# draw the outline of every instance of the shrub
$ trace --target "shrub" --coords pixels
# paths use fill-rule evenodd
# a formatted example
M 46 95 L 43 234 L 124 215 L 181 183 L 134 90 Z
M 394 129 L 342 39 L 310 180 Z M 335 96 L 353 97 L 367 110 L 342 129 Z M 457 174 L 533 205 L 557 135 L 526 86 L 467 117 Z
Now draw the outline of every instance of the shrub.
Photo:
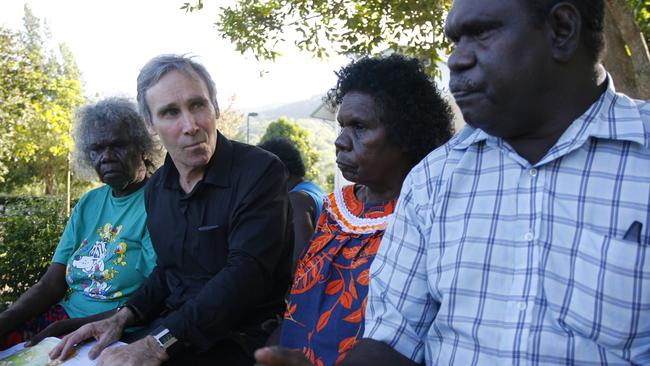
M 0 304 L 4 304 L 15 300 L 42 276 L 50 263 L 55 248 L 61 236 L 67 220 L 65 213 L 65 203 L 63 199 L 47 197 L 2 197 L 0 201 Z

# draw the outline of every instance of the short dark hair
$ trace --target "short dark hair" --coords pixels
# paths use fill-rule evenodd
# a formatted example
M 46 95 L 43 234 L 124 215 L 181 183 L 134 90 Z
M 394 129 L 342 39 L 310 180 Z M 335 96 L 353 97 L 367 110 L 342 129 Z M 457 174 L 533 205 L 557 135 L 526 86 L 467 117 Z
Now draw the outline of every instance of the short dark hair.
M 604 30 L 605 5 L 604 0 L 519 0 L 525 2 L 529 7 L 535 24 L 540 25 L 544 22 L 550 10 L 557 4 L 561 2 L 565 2 L 573 4 L 577 9 L 581 16 L 583 25 L 582 30 L 583 36 L 581 40 L 585 46 L 592 60 L 599 61 L 605 46 Z
M 92 163 L 90 159 L 90 148 L 94 142 L 90 137 L 93 130 L 99 125 L 113 125 L 118 124 L 128 132 L 131 144 L 141 150 L 143 154 L 143 159 L 149 173 L 156 171 L 162 156 L 162 148 L 152 137 L 137 110 L 135 104 L 126 98 L 110 97 L 94 103 L 86 104 L 78 109 L 75 116 L 74 145 L 74 154 L 77 167 L 81 170 L 80 173 L 85 176 L 90 176 L 89 172 L 92 171 Z
M 306 169 L 302 158 L 300 152 L 293 142 L 286 138 L 276 137 L 263 142 L 258 145 L 261 148 L 276 155 L 282 162 L 288 171 L 290 175 L 300 178 L 304 177 L 306 173 Z
M 326 100 L 333 109 L 341 104 L 344 96 L 350 92 L 362 92 L 372 96 L 380 109 L 380 121 L 387 129 L 389 141 L 404 150 L 413 166 L 421 160 L 430 152 L 450 139 L 453 133 L 451 109 L 438 90 L 429 75 L 425 73 L 422 65 L 417 59 L 395 54 L 386 57 L 364 57 L 345 66 L 337 73 L 338 79 L 337 85 L 328 92 Z
M 205 84 L 209 94 L 210 100 L 218 116 L 219 109 L 216 97 L 216 88 L 213 80 L 205 67 L 201 64 L 193 60 L 192 57 L 186 55 L 164 54 L 155 57 L 149 61 L 141 70 L 137 79 L 137 99 L 139 111 L 146 122 L 150 123 L 152 120 L 151 112 L 145 98 L 147 90 L 152 87 L 167 73 L 174 70 L 179 71 L 191 77 L 194 72 Z

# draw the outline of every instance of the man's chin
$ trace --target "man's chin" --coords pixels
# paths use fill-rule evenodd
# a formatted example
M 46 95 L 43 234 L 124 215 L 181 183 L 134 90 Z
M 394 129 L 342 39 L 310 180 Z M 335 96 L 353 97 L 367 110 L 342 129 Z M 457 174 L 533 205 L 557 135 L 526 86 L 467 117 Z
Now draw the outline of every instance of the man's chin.
M 481 114 L 463 113 L 464 121 L 470 126 L 474 128 L 479 129 L 493 136 L 499 137 L 499 120 L 492 117 L 486 117 L 485 114 Z

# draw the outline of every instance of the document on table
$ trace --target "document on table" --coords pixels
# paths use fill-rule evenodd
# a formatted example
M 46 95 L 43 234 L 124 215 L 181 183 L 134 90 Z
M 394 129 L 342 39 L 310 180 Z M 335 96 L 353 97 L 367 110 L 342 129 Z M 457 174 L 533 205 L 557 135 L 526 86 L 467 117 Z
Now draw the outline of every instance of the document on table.
M 89 350 L 93 347 L 96 342 L 94 341 L 82 345 L 76 348 L 72 356 L 64 361 L 50 359 L 47 353 L 59 343 L 60 339 L 53 337 L 49 337 L 42 340 L 38 345 L 31 347 L 25 347 L 23 342 L 4 351 L 0 352 L 0 366 L 91 366 L 95 365 L 95 361 L 89 359 L 88 354 Z M 108 347 L 113 347 L 127 344 L 121 342 L 117 342 Z

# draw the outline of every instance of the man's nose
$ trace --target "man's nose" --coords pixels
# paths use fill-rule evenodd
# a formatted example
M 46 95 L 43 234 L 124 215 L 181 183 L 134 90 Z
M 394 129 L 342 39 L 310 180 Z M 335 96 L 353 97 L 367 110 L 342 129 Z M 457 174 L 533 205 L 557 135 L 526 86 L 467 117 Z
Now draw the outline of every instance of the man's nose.
M 182 114 L 181 122 L 182 124 L 182 130 L 184 134 L 193 135 L 199 130 L 198 126 L 196 122 L 195 117 L 193 114 L 188 111 L 187 111 Z
M 448 59 L 448 65 L 449 69 L 453 72 L 458 72 L 473 67 L 476 63 L 476 56 L 470 45 L 468 45 L 466 41 L 460 40 L 455 46 L 455 47 Z

